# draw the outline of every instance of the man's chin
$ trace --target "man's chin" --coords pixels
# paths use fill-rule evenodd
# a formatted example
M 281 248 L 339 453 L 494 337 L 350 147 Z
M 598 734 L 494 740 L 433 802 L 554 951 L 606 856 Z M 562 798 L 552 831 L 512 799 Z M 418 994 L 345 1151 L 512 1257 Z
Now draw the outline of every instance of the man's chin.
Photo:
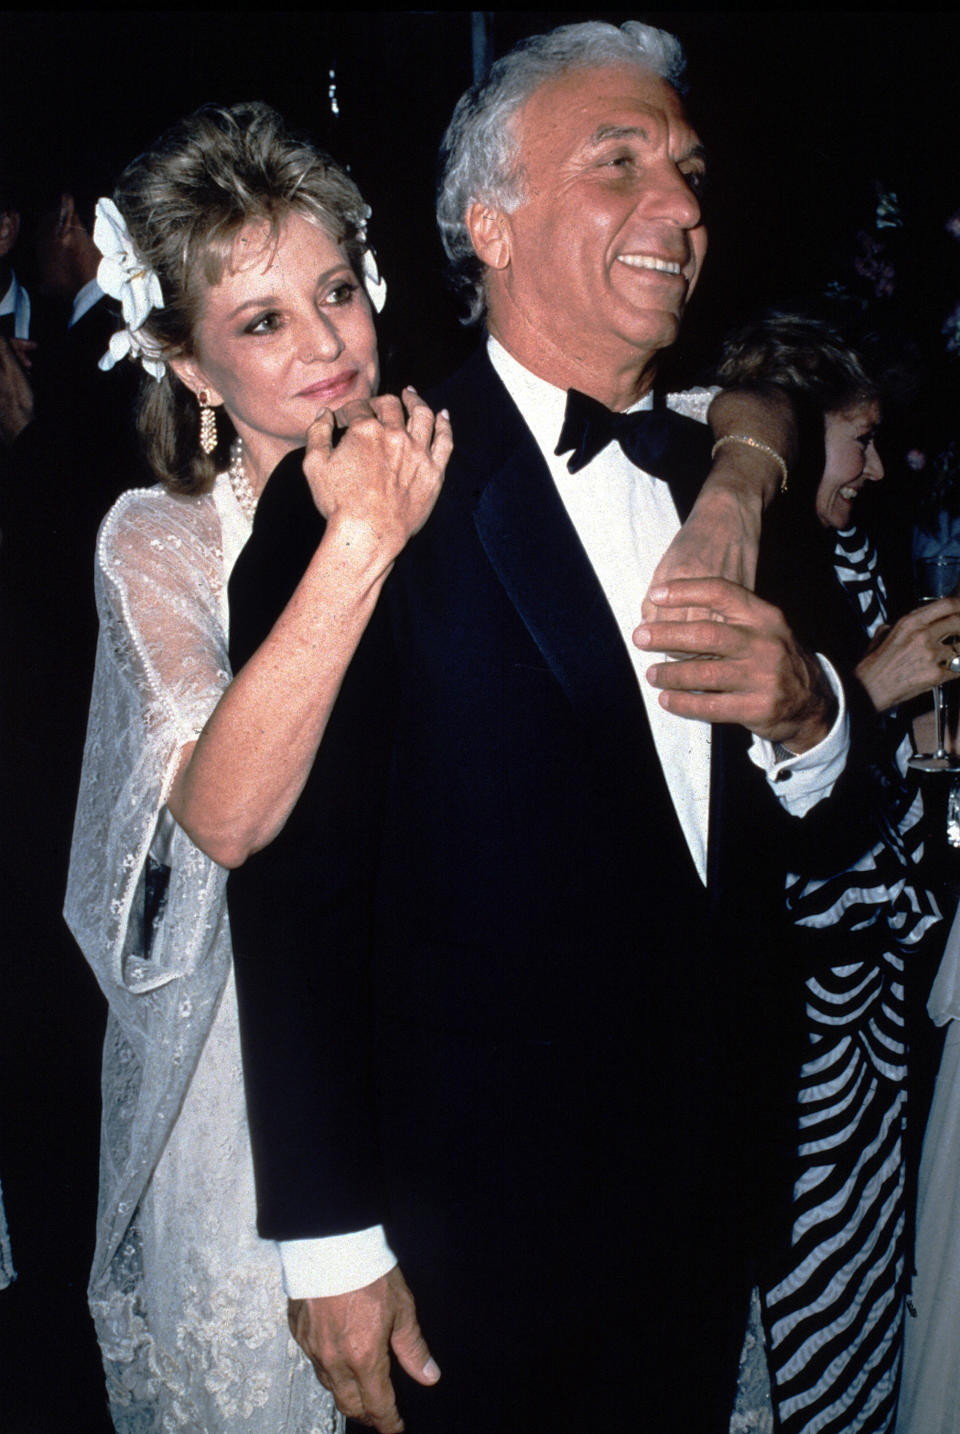
M 677 340 L 681 328 L 682 312 L 663 311 L 659 312 L 645 311 L 641 318 L 626 326 L 625 336 L 640 356 L 650 356 L 665 348 L 672 346 Z

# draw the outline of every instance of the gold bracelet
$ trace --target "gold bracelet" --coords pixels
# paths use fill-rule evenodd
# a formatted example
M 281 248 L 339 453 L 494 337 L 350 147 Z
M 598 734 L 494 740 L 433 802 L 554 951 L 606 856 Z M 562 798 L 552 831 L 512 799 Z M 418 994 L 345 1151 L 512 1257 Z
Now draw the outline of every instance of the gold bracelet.
M 788 467 L 785 459 L 770 446 L 761 440 L 749 435 L 741 434 L 730 434 L 719 438 L 714 444 L 711 453 L 711 459 L 715 458 L 716 454 L 724 445 L 734 442 L 741 443 L 765 454 L 778 465 L 781 475 L 780 492 L 785 493 L 788 488 Z

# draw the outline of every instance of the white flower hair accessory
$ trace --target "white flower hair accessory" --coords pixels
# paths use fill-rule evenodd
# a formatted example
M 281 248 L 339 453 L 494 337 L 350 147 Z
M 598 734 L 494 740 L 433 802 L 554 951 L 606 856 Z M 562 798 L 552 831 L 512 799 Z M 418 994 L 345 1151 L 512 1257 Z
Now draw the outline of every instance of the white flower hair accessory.
M 120 301 L 126 327 L 112 336 L 108 349 L 99 362 L 100 369 L 106 371 L 126 356 L 138 358 L 146 371 L 159 381 L 166 367 L 159 344 L 141 330 L 152 309 L 164 308 L 162 292 L 157 273 L 144 264 L 137 254 L 123 215 L 110 198 L 100 198 L 96 206 L 93 239 L 102 256 L 97 273 L 97 282 L 105 293 Z
M 167 366 L 160 345 L 141 331 L 125 328 L 115 332 L 111 337 L 107 352 L 100 358 L 98 366 L 100 370 L 107 371 L 125 357 L 138 358 L 145 370 L 158 381 L 162 379 Z
M 364 250 L 362 278 L 368 295 L 373 306 L 377 313 L 382 312 L 386 301 L 387 287 L 386 282 L 381 276 L 376 259 L 372 250 L 368 247 Z
M 357 226 L 357 238 L 365 246 L 362 258 L 362 279 L 369 298 L 377 313 L 382 312 L 386 301 L 387 288 L 386 282 L 381 276 L 375 255 L 367 243 L 366 221 L 370 218 L 372 212 L 367 205 L 360 214 L 352 216 Z

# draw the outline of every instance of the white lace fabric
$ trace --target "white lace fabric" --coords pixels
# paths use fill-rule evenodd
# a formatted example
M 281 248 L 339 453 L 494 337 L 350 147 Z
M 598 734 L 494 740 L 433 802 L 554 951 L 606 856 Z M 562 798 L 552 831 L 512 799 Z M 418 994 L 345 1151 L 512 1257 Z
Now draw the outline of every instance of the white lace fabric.
M 195 740 L 229 681 L 227 580 L 250 529 L 223 474 L 210 494 L 179 499 L 158 488 L 126 492 L 107 515 L 97 544 L 96 588 L 101 627 L 64 915 L 110 1004 L 102 1073 L 101 1170 L 96 1253 L 88 1292 L 104 1360 L 113 1421 L 122 1434 L 175 1431 L 327 1434 L 340 1426 L 331 1400 L 290 1338 L 277 1251 L 256 1236 L 253 1181 L 245 1112 L 225 889 L 227 873 L 197 849 L 163 805 L 184 746 Z M 144 903 L 146 861 L 160 824 L 172 834 L 164 857 L 171 870 L 165 905 L 145 950 Z

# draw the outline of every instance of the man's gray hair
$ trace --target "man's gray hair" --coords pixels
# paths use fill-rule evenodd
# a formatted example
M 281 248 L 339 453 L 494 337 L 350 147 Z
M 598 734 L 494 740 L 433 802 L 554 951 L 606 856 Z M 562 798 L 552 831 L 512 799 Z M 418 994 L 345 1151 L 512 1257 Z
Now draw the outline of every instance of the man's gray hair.
M 441 146 L 441 173 L 437 204 L 437 219 L 455 287 L 461 292 L 469 307 L 468 323 L 481 319 L 485 308 L 482 262 L 476 257 L 465 223 L 466 211 L 474 201 L 490 203 L 506 213 L 518 207 L 526 195 L 513 122 L 518 110 L 542 84 L 564 71 L 629 64 L 655 72 L 682 93 L 686 61 L 682 46 L 671 33 L 631 20 L 618 27 L 605 22 L 594 21 L 566 26 L 524 40 L 492 66 L 487 78 L 467 91 L 458 102 Z

